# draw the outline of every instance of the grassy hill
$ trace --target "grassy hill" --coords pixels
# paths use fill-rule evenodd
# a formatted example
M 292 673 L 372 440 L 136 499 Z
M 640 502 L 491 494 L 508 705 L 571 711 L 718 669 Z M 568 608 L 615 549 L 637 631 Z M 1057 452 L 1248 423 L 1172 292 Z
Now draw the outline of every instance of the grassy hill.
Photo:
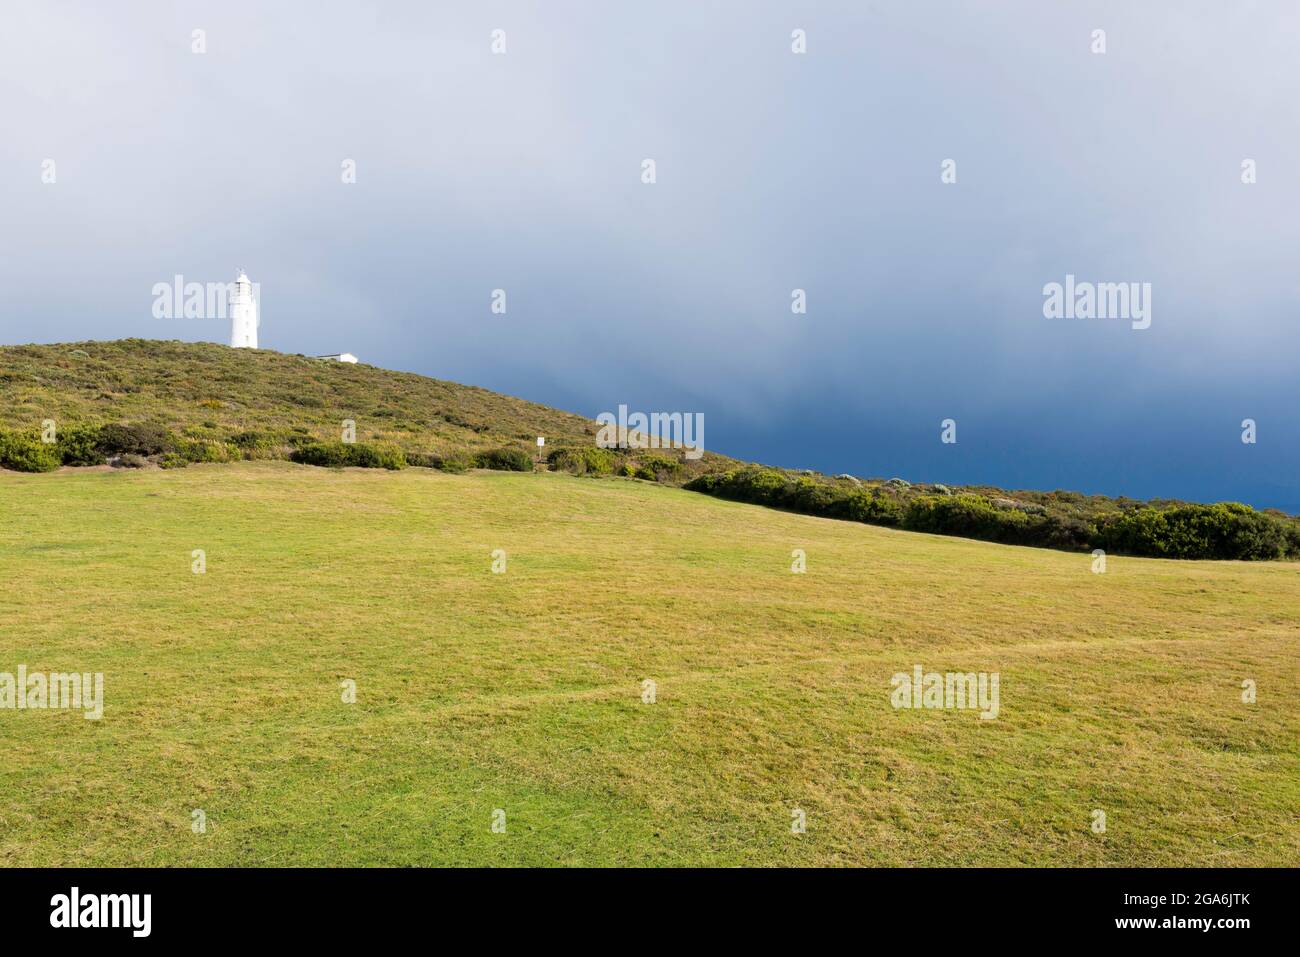
M 677 483 L 738 462 L 710 453 L 689 459 L 683 449 L 597 450 L 597 423 L 580 416 L 475 387 L 360 364 L 340 363 L 264 350 L 234 349 L 216 344 L 128 339 L 119 341 L 0 347 L 0 415 L 11 428 L 0 436 L 0 466 L 28 471 L 101 463 L 179 467 L 190 463 L 289 458 L 319 465 L 423 466 L 455 471 L 478 467 L 529 470 L 537 459 L 572 471 L 617 473 Z M 46 420 L 55 422 L 60 445 L 42 449 L 38 431 Z M 342 441 L 346 422 L 355 433 Z M 548 442 L 539 455 L 537 437 Z
M 1270 559 L 1300 558 L 1300 519 L 1235 503 L 1205 505 L 1168 500 L 1139 501 L 1063 491 L 1007 491 L 987 486 L 963 487 L 752 466 L 709 452 L 694 460 L 681 449 L 598 449 L 596 423 L 572 414 L 469 386 L 358 364 L 341 364 L 263 350 L 237 350 L 216 344 L 123 340 L 0 348 L 0 467 L 29 471 L 103 463 L 174 468 L 194 463 L 286 459 L 317 465 L 397 468 L 420 465 L 457 473 L 472 467 L 527 471 L 536 467 L 599 476 L 628 475 L 731 499 L 827 517 L 1005 543 L 1170 558 Z M 47 420 L 56 423 L 57 442 L 45 443 L 39 432 Z M 355 441 L 342 442 L 345 423 L 353 423 Z
M 1288 865 L 1300 858 L 1300 636 L 1300 568 L 1294 565 L 1111 558 L 1104 574 L 1093 574 L 1090 556 L 983 543 L 791 514 L 645 482 L 542 473 L 322 470 L 278 461 L 168 469 L 68 470 L 42 476 L 0 471 L 0 670 L 103 672 L 104 717 L 93 722 L 72 711 L 0 709 L 0 865 L 759 864 Z M 890 676 L 924 670 L 1000 673 L 1000 710 L 994 721 L 969 710 L 894 709 Z M 806 552 L 806 573 L 791 573 L 792 550 Z M 806 814 L 806 833 L 791 833 L 795 810 Z M 205 551 L 206 573 L 193 573 L 194 549 Z M 344 681 L 355 681 L 356 703 L 342 701 Z
M 5 421 L 38 427 L 42 418 L 55 417 L 69 423 L 153 422 L 192 438 L 227 441 L 242 434 L 258 431 L 289 446 L 295 433 L 321 440 L 338 440 L 343 419 L 355 420 L 358 441 L 388 442 L 407 450 L 433 452 L 488 448 L 514 442 L 532 446 L 539 434 L 551 441 L 592 443 L 596 425 L 583 417 L 470 386 L 359 364 L 330 362 L 265 350 L 237 350 L 217 344 L 130 340 L 3 347 L 0 351 L 0 411 Z

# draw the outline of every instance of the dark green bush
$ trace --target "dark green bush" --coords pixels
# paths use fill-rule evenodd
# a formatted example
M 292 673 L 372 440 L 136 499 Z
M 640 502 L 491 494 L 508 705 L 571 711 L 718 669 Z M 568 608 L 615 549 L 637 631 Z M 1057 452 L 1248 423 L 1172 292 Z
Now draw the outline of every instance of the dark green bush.
M 400 450 L 387 446 L 358 443 L 331 442 L 310 444 L 294 450 L 290 457 L 293 462 L 326 467 L 349 467 L 400 469 L 406 466 L 405 457 Z
M 1067 550 L 1092 550 L 1097 530 L 1093 523 L 1083 518 L 1073 515 L 1049 514 L 1039 526 L 1042 537 L 1041 541 L 1030 543 Z
M 462 473 L 474 466 L 473 460 L 467 452 L 457 452 L 446 455 L 436 455 L 432 457 L 432 467 L 450 473 Z
M 881 489 L 868 489 L 858 486 L 820 482 L 816 478 L 802 475 L 796 479 L 778 470 L 760 467 L 746 467 L 730 471 L 699 476 L 686 484 L 685 488 L 735 500 L 822 516 L 885 525 L 897 525 L 902 515 L 902 506 Z
M 687 489 L 725 498 L 821 516 L 1005 543 L 1084 551 L 1099 547 L 1118 554 L 1189 559 L 1261 559 L 1300 558 L 1300 522 L 1283 514 L 1265 514 L 1238 503 L 1142 505 L 1061 493 L 1013 492 L 989 489 L 990 496 L 967 491 L 956 494 L 926 494 L 916 487 L 892 481 L 875 488 L 859 488 L 803 474 L 794 476 L 779 470 L 755 466 L 699 476 L 685 485 Z
M 548 456 L 548 462 L 552 470 L 569 472 L 575 474 L 613 475 L 620 459 L 616 453 L 608 449 L 583 446 L 571 446 L 553 449 Z
M 146 423 L 124 424 L 102 425 L 99 430 L 97 446 L 99 452 L 105 455 L 115 455 L 127 453 L 146 456 L 173 450 L 175 446 L 175 441 L 167 430 L 160 426 Z
M 57 430 L 56 449 L 62 464 L 72 466 L 90 466 L 103 464 L 106 460 L 99 448 L 100 437 L 98 428 L 91 426 L 77 425 Z
M 285 445 L 297 446 L 307 443 L 300 441 L 294 442 L 299 437 L 297 433 L 283 436 L 267 432 L 253 431 L 244 431 L 236 434 L 229 439 L 230 444 L 241 450 L 243 458 L 252 460 L 261 459 L 280 458 Z
M 201 440 L 195 442 L 183 443 L 180 450 L 188 461 L 196 463 L 222 463 L 238 460 L 240 456 L 240 451 L 227 443 L 213 440 Z
M 356 467 L 369 468 L 382 468 L 390 470 L 398 470 L 406 467 L 405 457 L 401 450 L 391 446 L 362 443 L 346 445 L 351 451 L 351 460 L 348 464 Z
M 240 451 L 240 457 L 247 460 L 262 460 L 283 458 L 286 446 L 290 448 L 301 446 L 307 442 L 293 440 L 300 438 L 296 432 L 285 435 L 267 432 L 245 431 L 236 434 L 229 439 L 229 444 Z
M 229 439 L 230 443 L 242 449 L 257 448 L 269 444 L 269 439 L 265 434 L 255 431 L 243 431 L 236 434 Z
M 967 537 L 1007 543 L 1026 543 L 1032 538 L 1031 519 L 1023 512 L 1012 509 L 997 509 L 984 497 L 969 493 L 962 493 L 952 496 L 926 495 L 913 500 L 908 505 L 902 519 L 901 526 L 910 530 Z
M 487 469 L 524 472 L 533 470 L 533 464 L 531 456 L 522 449 L 506 447 L 477 453 L 474 458 L 475 467 Z
M 636 477 L 652 481 L 665 481 L 679 476 L 683 470 L 683 465 L 679 460 L 656 454 L 639 454 L 635 460 Z M 596 449 L 592 451 L 607 451 L 609 450 Z
M 322 443 L 314 442 L 300 447 L 292 452 L 290 457 L 293 462 L 324 467 L 343 467 L 350 464 L 351 446 L 341 442 Z
M 1285 525 L 1286 547 L 1286 554 L 1288 558 L 1295 558 L 1300 557 L 1300 522 L 1292 521 Z
M 406 462 L 408 466 L 428 468 L 454 473 L 460 473 L 474 467 L 474 462 L 469 453 L 460 451 L 447 454 L 418 452 L 409 452 L 405 453 Z
M 1139 555 L 1174 558 L 1266 560 L 1297 556 L 1295 525 L 1254 510 L 1240 503 L 1218 503 L 1213 505 L 1185 504 L 1165 509 L 1147 507 L 1133 508 L 1104 523 L 1097 531 L 1096 545 L 1109 551 Z
M 903 509 L 899 503 L 875 490 L 869 491 L 858 489 L 849 493 L 845 506 L 846 514 L 842 517 L 852 520 L 866 523 L 892 526 L 898 524 L 901 519 Z
M 698 491 L 729 499 L 774 507 L 788 507 L 788 500 L 792 497 L 794 481 L 778 470 L 756 466 L 703 475 L 686 484 L 685 488 Z
M 54 443 L 43 443 L 38 437 L 15 433 L 0 433 L 0 467 L 16 471 L 31 472 L 49 472 L 59 467 L 61 460 Z
M 848 490 L 844 488 L 817 482 L 814 478 L 804 476 L 785 486 L 780 492 L 782 507 L 802 513 L 830 517 L 847 518 L 850 500 Z

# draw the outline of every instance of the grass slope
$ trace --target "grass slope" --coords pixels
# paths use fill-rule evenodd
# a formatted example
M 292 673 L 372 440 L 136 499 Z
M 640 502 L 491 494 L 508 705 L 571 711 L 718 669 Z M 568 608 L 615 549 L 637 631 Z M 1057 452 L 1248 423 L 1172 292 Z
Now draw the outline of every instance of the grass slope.
M 0 669 L 104 671 L 107 705 L 98 723 L 71 712 L 0 710 L 0 862 L 6 865 L 767 864 L 1285 865 L 1300 858 L 1300 702 L 1297 669 L 1300 569 L 1293 565 L 1111 559 L 1105 575 L 1091 575 L 1089 556 L 978 543 L 767 510 L 647 483 L 541 474 L 334 471 L 274 462 L 137 471 L 79 470 L 46 475 L 0 474 Z M 1001 716 L 992 722 L 967 711 L 893 710 L 889 676 L 912 668 L 1001 672 Z M 790 574 L 793 548 L 807 550 L 807 574 Z M 356 680 L 358 703 L 341 703 L 339 682 Z M 807 811 L 807 834 L 790 833 L 794 807 Z M 207 550 L 207 574 L 190 573 L 194 548 Z M 641 703 L 641 680 L 657 681 L 657 703 Z M 505 574 L 490 572 L 492 550 L 509 553 Z M 1240 683 L 1257 681 L 1258 703 L 1242 703 Z M 192 810 L 207 812 L 207 834 L 191 832 Z M 1093 809 L 1107 812 L 1106 833 L 1090 831 Z M 506 811 L 506 834 L 490 830 L 496 808 Z
M 391 442 L 405 449 L 433 452 L 494 447 L 516 439 L 532 445 L 538 436 L 592 445 L 597 426 L 583 417 L 479 388 L 361 364 L 336 363 L 266 350 L 237 350 L 218 344 L 126 339 L 115 341 L 0 347 L 0 417 L 11 428 L 39 428 L 43 418 L 55 418 L 60 423 L 159 422 L 181 434 L 222 438 L 243 431 L 302 432 L 319 439 L 338 441 L 343 419 L 355 420 L 358 440 Z

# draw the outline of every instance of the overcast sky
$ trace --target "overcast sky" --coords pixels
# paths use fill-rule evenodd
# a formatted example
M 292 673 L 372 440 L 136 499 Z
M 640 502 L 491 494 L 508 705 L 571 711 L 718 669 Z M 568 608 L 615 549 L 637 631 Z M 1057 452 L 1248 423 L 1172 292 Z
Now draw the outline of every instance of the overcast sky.
M 239 3 L 5 3 L 0 39 L 0 344 L 137 337 L 227 341 L 226 321 L 153 318 L 153 285 L 179 274 L 192 281 L 229 281 L 240 266 L 262 287 L 262 346 L 292 353 L 353 352 L 369 363 L 470 383 L 590 415 L 617 409 L 704 412 L 709 449 L 767 463 L 873 476 L 1248 502 L 1300 511 L 1300 107 L 1300 4 L 1272 2 L 853 2 Z M 1151 282 L 1151 328 L 1117 320 L 1045 319 L 1042 287 L 1070 275 L 1093 282 Z M 957 444 L 939 441 L 944 418 L 957 420 Z M 489 311 L 494 288 L 507 291 L 506 315 Z M 793 289 L 807 290 L 807 314 L 791 313 Z M 1258 443 L 1241 443 L 1244 418 L 1257 420 Z M 957 183 L 940 182 L 943 160 L 956 160 Z M 807 53 L 792 53 L 792 30 L 806 30 Z M 1242 160 L 1254 159 L 1258 182 L 1242 183 Z M 641 182 L 645 158 L 656 160 L 657 183 Z M 506 54 L 492 53 L 492 30 L 505 31 Z M 206 53 L 192 53 L 193 30 L 205 30 Z M 55 160 L 56 182 L 41 182 L 44 160 Z M 1106 53 L 1092 53 L 1096 29 L 1105 30 Z M 356 162 L 356 183 L 341 182 L 347 159 Z

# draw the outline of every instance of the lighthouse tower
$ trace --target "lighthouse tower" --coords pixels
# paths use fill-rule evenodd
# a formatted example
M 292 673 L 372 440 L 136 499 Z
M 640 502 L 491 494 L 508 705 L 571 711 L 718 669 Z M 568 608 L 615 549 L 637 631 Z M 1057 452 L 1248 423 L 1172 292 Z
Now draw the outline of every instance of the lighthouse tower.
M 258 348 L 257 332 L 259 324 L 258 313 L 258 305 L 253 296 L 253 287 L 245 272 L 241 271 L 235 283 L 231 298 L 231 346 L 237 348 Z

